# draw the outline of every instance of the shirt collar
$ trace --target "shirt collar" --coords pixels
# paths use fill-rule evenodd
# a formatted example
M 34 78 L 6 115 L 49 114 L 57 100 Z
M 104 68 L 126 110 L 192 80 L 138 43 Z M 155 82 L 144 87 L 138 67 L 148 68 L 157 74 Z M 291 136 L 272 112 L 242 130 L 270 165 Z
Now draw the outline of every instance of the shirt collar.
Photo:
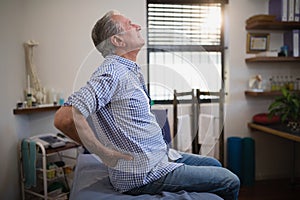
M 130 60 L 117 55 L 111 55 L 107 56 L 109 59 L 113 59 L 118 61 L 120 63 L 126 66 L 128 69 L 133 71 L 137 73 L 139 72 L 141 68 L 140 67 L 136 62 Z

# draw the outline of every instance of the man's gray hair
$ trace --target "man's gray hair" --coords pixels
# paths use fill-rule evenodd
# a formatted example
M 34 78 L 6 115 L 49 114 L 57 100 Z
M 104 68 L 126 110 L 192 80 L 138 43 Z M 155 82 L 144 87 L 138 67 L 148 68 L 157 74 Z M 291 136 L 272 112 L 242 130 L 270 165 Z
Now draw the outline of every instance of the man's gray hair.
M 108 55 L 114 54 L 115 52 L 115 47 L 111 42 L 110 38 L 112 36 L 122 32 L 124 30 L 123 29 L 120 23 L 112 19 L 113 14 L 114 15 L 120 15 L 119 11 L 114 10 L 110 10 L 112 11 L 107 12 L 102 18 L 97 21 L 92 30 L 92 39 L 95 46 L 100 53 L 105 57 Z

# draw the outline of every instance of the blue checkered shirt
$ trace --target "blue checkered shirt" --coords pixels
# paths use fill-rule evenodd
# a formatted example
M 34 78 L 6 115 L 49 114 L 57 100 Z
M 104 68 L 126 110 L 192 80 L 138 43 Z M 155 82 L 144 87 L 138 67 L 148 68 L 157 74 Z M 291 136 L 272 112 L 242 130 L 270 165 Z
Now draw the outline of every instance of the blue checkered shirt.
M 92 119 L 90 124 L 100 142 L 106 146 L 125 153 L 130 154 L 135 158 L 131 161 L 120 159 L 115 167 L 109 169 L 109 177 L 112 184 L 117 191 L 124 192 L 142 186 L 160 178 L 181 165 L 168 161 L 168 150 L 162 135 L 161 129 L 156 121 L 155 116 L 150 112 L 149 97 L 145 87 L 140 67 L 134 62 L 124 58 L 114 55 L 106 57 L 101 66 L 95 70 L 87 84 L 69 97 L 67 103 L 75 107 L 88 119 Z

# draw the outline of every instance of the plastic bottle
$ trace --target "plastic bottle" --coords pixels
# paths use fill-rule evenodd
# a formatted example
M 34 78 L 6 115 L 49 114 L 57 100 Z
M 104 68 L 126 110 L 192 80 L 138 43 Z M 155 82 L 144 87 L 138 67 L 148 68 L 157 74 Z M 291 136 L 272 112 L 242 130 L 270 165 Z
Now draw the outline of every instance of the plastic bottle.
M 31 93 L 27 93 L 26 102 L 27 100 L 27 107 L 32 107 L 32 94 Z
M 60 106 L 61 104 L 61 107 L 64 103 L 64 94 L 65 93 L 61 92 L 59 94 L 59 101 L 58 102 Z

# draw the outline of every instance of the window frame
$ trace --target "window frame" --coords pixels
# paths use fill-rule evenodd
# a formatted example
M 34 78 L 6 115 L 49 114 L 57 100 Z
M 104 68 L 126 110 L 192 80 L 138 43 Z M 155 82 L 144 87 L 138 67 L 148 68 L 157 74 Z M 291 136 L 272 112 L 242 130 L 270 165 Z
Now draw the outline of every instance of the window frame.
M 184 51 L 188 52 L 199 51 L 203 51 L 203 47 L 207 52 L 220 52 L 221 54 L 221 90 L 224 90 L 225 85 L 224 84 L 224 52 L 225 48 L 224 43 L 225 45 L 224 38 L 224 21 L 223 21 L 221 26 L 220 39 L 220 44 L 218 45 L 203 45 L 199 46 L 193 45 L 149 45 L 149 41 L 148 32 L 147 35 L 147 81 L 148 79 L 147 87 L 149 91 L 149 95 L 150 93 L 150 69 L 149 65 L 150 59 L 150 53 L 153 52 L 167 52 Z M 148 4 L 156 4 L 154 3 L 161 4 L 199 4 L 216 3 L 220 3 L 221 5 L 221 15 L 224 20 L 224 7 L 226 3 L 227 5 L 229 0 L 184 0 L 186 1 L 178 0 L 148 0 L 146 1 L 147 21 L 147 26 L 149 22 L 148 19 Z M 172 100 L 154 100 L 155 105 L 156 104 L 172 104 Z

